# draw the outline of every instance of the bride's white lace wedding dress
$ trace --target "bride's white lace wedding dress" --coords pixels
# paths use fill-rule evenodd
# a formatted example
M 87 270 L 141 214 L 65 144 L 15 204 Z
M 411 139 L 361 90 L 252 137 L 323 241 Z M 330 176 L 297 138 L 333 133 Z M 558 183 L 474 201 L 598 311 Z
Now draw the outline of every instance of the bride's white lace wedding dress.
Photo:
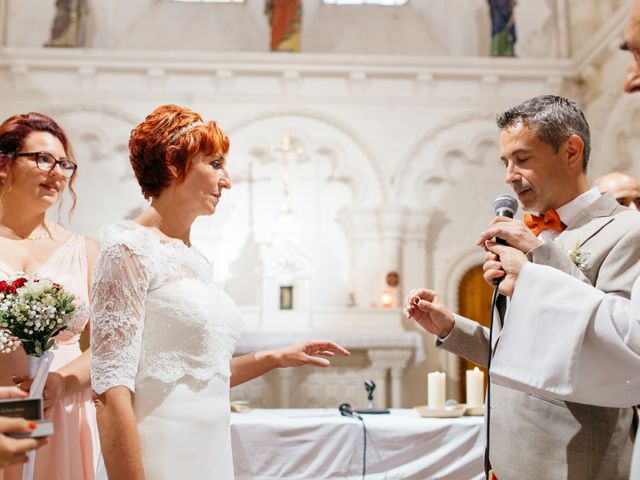
M 233 463 L 231 454 L 229 392 L 230 362 L 238 334 L 239 313 L 232 299 L 215 284 L 209 263 L 197 250 L 177 241 L 163 243 L 154 232 L 129 220 L 106 227 L 102 231 L 102 250 L 94 270 L 91 305 L 92 337 L 91 361 L 93 389 L 99 394 L 115 386 L 125 386 L 135 393 L 133 406 L 137 421 L 146 480 L 185 479 L 233 479 Z M 97 479 L 107 479 L 103 467 L 99 468 Z

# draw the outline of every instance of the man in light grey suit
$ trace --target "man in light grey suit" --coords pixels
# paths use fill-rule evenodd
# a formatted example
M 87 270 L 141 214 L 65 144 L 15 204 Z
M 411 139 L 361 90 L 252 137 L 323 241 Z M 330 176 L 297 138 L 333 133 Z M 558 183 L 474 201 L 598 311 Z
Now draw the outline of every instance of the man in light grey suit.
M 478 241 L 481 245 L 489 238 L 498 237 L 525 253 L 531 262 L 550 266 L 574 276 L 604 291 L 629 297 L 633 282 L 640 272 L 640 214 L 621 207 L 610 194 L 601 195 L 596 189 L 589 190 L 586 173 L 590 150 L 589 128 L 583 114 L 575 103 L 555 95 L 534 98 L 503 113 L 498 119 L 500 133 L 500 155 L 506 171 L 506 182 L 511 185 L 524 209 L 539 213 L 526 219 L 529 227 L 519 220 L 498 217 Z M 491 383 L 489 461 L 498 480 L 549 479 L 627 479 L 635 431 L 632 409 L 609 408 L 566 402 L 530 395 Z M 489 331 L 474 321 L 450 313 L 433 291 L 422 289 L 410 292 L 406 312 L 428 331 L 438 336 L 437 345 L 486 367 L 489 355 Z M 545 345 L 540 345 L 540 361 L 544 362 Z M 500 320 L 493 336 L 499 338 Z M 499 341 L 493 345 L 499 350 Z

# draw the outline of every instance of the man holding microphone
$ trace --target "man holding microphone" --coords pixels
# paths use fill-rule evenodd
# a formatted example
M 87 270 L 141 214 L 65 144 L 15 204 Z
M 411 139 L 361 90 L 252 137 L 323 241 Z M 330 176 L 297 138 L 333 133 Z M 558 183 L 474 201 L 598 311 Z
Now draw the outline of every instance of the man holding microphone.
M 548 95 L 534 98 L 508 110 L 498 117 L 497 123 L 500 128 L 500 159 L 505 168 L 505 182 L 510 185 L 526 210 L 543 213 L 527 222 L 501 217 L 497 218 L 486 233 L 487 238 L 499 237 L 514 247 L 533 263 L 564 272 L 601 290 L 629 297 L 633 282 L 640 272 L 640 214 L 620 206 L 612 196 L 589 188 L 586 173 L 590 147 L 589 127 L 583 114 L 575 103 L 561 97 Z M 605 476 L 609 479 L 627 479 L 635 433 L 632 408 L 606 408 L 555 401 L 544 395 L 536 396 L 528 395 L 508 386 L 496 384 L 491 377 L 487 425 L 488 427 L 488 466 L 499 480 L 568 478 L 593 479 Z M 451 314 L 431 290 L 422 289 L 411 292 L 407 301 L 406 313 L 437 338 L 436 346 L 487 367 L 490 351 L 488 330 L 472 320 Z M 575 262 L 568 249 L 589 254 L 588 262 Z M 502 308 L 501 319 L 494 323 L 493 341 L 499 338 L 505 312 Z M 502 339 L 492 347 L 499 352 Z
M 512 296 L 491 369 L 492 383 L 551 399 L 612 407 L 632 406 L 640 401 L 640 278 L 632 286 L 631 301 L 619 296 L 625 292 L 615 291 L 606 294 L 578 276 L 568 274 L 534 261 L 520 249 L 494 244 L 494 238 L 516 241 L 511 245 L 518 247 L 518 240 L 508 233 L 509 221 L 496 219 L 479 240 L 489 251 L 485 265 L 485 278 L 490 284 L 499 277 L 501 294 Z M 637 91 L 640 84 L 640 66 L 640 0 L 635 0 L 625 32 L 624 48 L 634 54 L 634 68 L 630 70 L 625 81 L 625 92 Z M 417 318 L 424 325 L 447 324 L 452 316 L 438 300 L 434 291 L 420 294 L 423 300 L 407 308 L 407 313 Z M 580 270 L 594 268 L 587 255 L 580 255 L 578 242 L 572 258 Z M 640 449 L 635 448 L 631 479 L 640 479 Z M 640 255 L 634 253 L 635 267 L 640 263 Z M 638 239 L 630 235 L 627 240 L 638 243 Z
M 539 265 L 534 265 L 518 250 L 489 242 L 485 245 L 490 249 L 485 266 L 485 279 L 491 283 L 497 278 L 501 279 L 500 292 L 512 297 L 509 312 L 492 368 L 492 377 L 498 383 L 532 393 L 578 402 L 609 406 L 626 406 L 640 404 L 640 276 L 634 283 L 630 300 L 612 295 L 608 295 L 567 275 Z M 634 0 L 625 32 L 623 47 L 634 55 L 633 64 L 625 80 L 625 92 L 637 92 L 640 81 L 640 64 L 640 0 Z M 488 240 L 495 231 L 491 228 L 481 236 L 481 241 Z M 635 473 L 640 479 L 640 452 Z M 562 322 L 555 321 L 558 314 L 566 319 Z

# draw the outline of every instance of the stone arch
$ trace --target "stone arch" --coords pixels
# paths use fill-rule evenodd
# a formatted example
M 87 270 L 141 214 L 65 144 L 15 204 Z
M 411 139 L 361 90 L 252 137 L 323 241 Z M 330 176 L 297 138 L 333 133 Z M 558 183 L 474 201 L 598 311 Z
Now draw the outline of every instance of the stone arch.
M 396 191 L 402 188 L 403 184 L 402 180 L 407 176 L 412 164 L 419 155 L 421 150 L 427 145 L 443 134 L 447 131 L 461 124 L 465 124 L 480 121 L 493 122 L 495 116 L 482 112 L 471 112 L 452 117 L 432 127 L 423 134 L 420 138 L 409 150 L 398 165 L 392 177 L 393 184 Z M 497 137 L 497 132 L 493 134 Z
M 484 254 L 479 248 L 467 249 L 463 251 L 454 259 L 451 267 L 445 280 L 446 304 L 451 310 L 457 310 L 459 303 L 459 292 L 458 288 L 462 280 L 469 270 L 478 265 L 484 263 Z
M 47 114 L 55 117 L 55 115 L 64 114 L 84 112 L 98 113 L 119 119 L 131 125 L 132 129 L 136 125 L 143 119 L 134 113 L 119 107 L 113 104 L 87 103 L 56 103 L 48 106 L 44 109 Z
M 260 121 L 279 118 L 294 117 L 304 118 L 316 121 L 328 126 L 342 135 L 358 149 L 370 167 L 375 177 L 377 190 L 380 194 L 381 202 L 385 202 L 389 199 L 390 193 L 388 183 L 383 180 L 385 176 L 384 169 L 360 135 L 347 123 L 318 111 L 302 109 L 279 109 L 262 112 L 244 119 L 232 125 L 228 130 L 230 135 L 234 135 Z M 361 177 L 350 168 L 348 164 L 343 162 L 336 166 L 335 177 L 347 183 L 352 183 L 356 191 L 361 191 L 365 190 L 366 185 L 361 185 Z M 320 145 L 324 143 L 326 148 L 334 144 L 329 139 L 321 140 Z
M 489 119 L 493 122 L 493 117 L 485 114 L 474 113 L 453 118 L 433 128 L 421 137 L 398 167 L 393 178 L 393 190 L 398 198 L 401 198 L 404 206 L 416 201 L 423 205 L 433 199 L 424 196 L 436 188 L 453 188 L 461 175 L 459 170 L 469 167 L 478 167 L 489 163 L 498 156 L 497 141 L 498 135 Z M 465 130 L 471 130 L 471 134 L 462 131 Z M 468 139 L 461 143 L 460 138 Z
M 132 171 L 128 157 L 128 141 L 130 129 L 139 121 L 136 116 L 116 106 L 88 103 L 70 104 L 52 104 L 43 110 L 58 120 L 69 135 L 79 166 L 76 188 L 78 195 L 78 204 L 72 220 L 72 228 L 95 237 L 99 236 L 101 226 L 130 216 L 131 212 L 146 205 Z

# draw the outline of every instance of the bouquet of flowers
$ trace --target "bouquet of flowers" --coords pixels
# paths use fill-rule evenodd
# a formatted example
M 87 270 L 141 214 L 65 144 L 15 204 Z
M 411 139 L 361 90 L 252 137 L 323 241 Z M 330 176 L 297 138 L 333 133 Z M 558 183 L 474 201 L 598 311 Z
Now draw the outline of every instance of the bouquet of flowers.
M 75 310 L 74 295 L 65 291 L 62 286 L 44 277 L 19 275 L 7 281 L 0 281 L 0 343 L 4 351 L 12 351 L 20 344 L 28 356 L 40 357 L 54 345 L 54 337 L 68 326 L 72 321 Z
M 55 342 L 54 337 L 72 323 L 76 309 L 74 295 L 65 291 L 62 286 L 44 277 L 19 274 L 6 281 L 0 281 L 0 351 L 7 353 L 13 351 L 21 344 L 28 357 L 29 363 L 29 375 L 33 380 L 29 393 L 30 397 L 41 397 L 53 357 L 51 350 Z M 28 462 L 23 471 L 23 480 L 32 480 L 35 462 L 35 452 L 28 452 Z

